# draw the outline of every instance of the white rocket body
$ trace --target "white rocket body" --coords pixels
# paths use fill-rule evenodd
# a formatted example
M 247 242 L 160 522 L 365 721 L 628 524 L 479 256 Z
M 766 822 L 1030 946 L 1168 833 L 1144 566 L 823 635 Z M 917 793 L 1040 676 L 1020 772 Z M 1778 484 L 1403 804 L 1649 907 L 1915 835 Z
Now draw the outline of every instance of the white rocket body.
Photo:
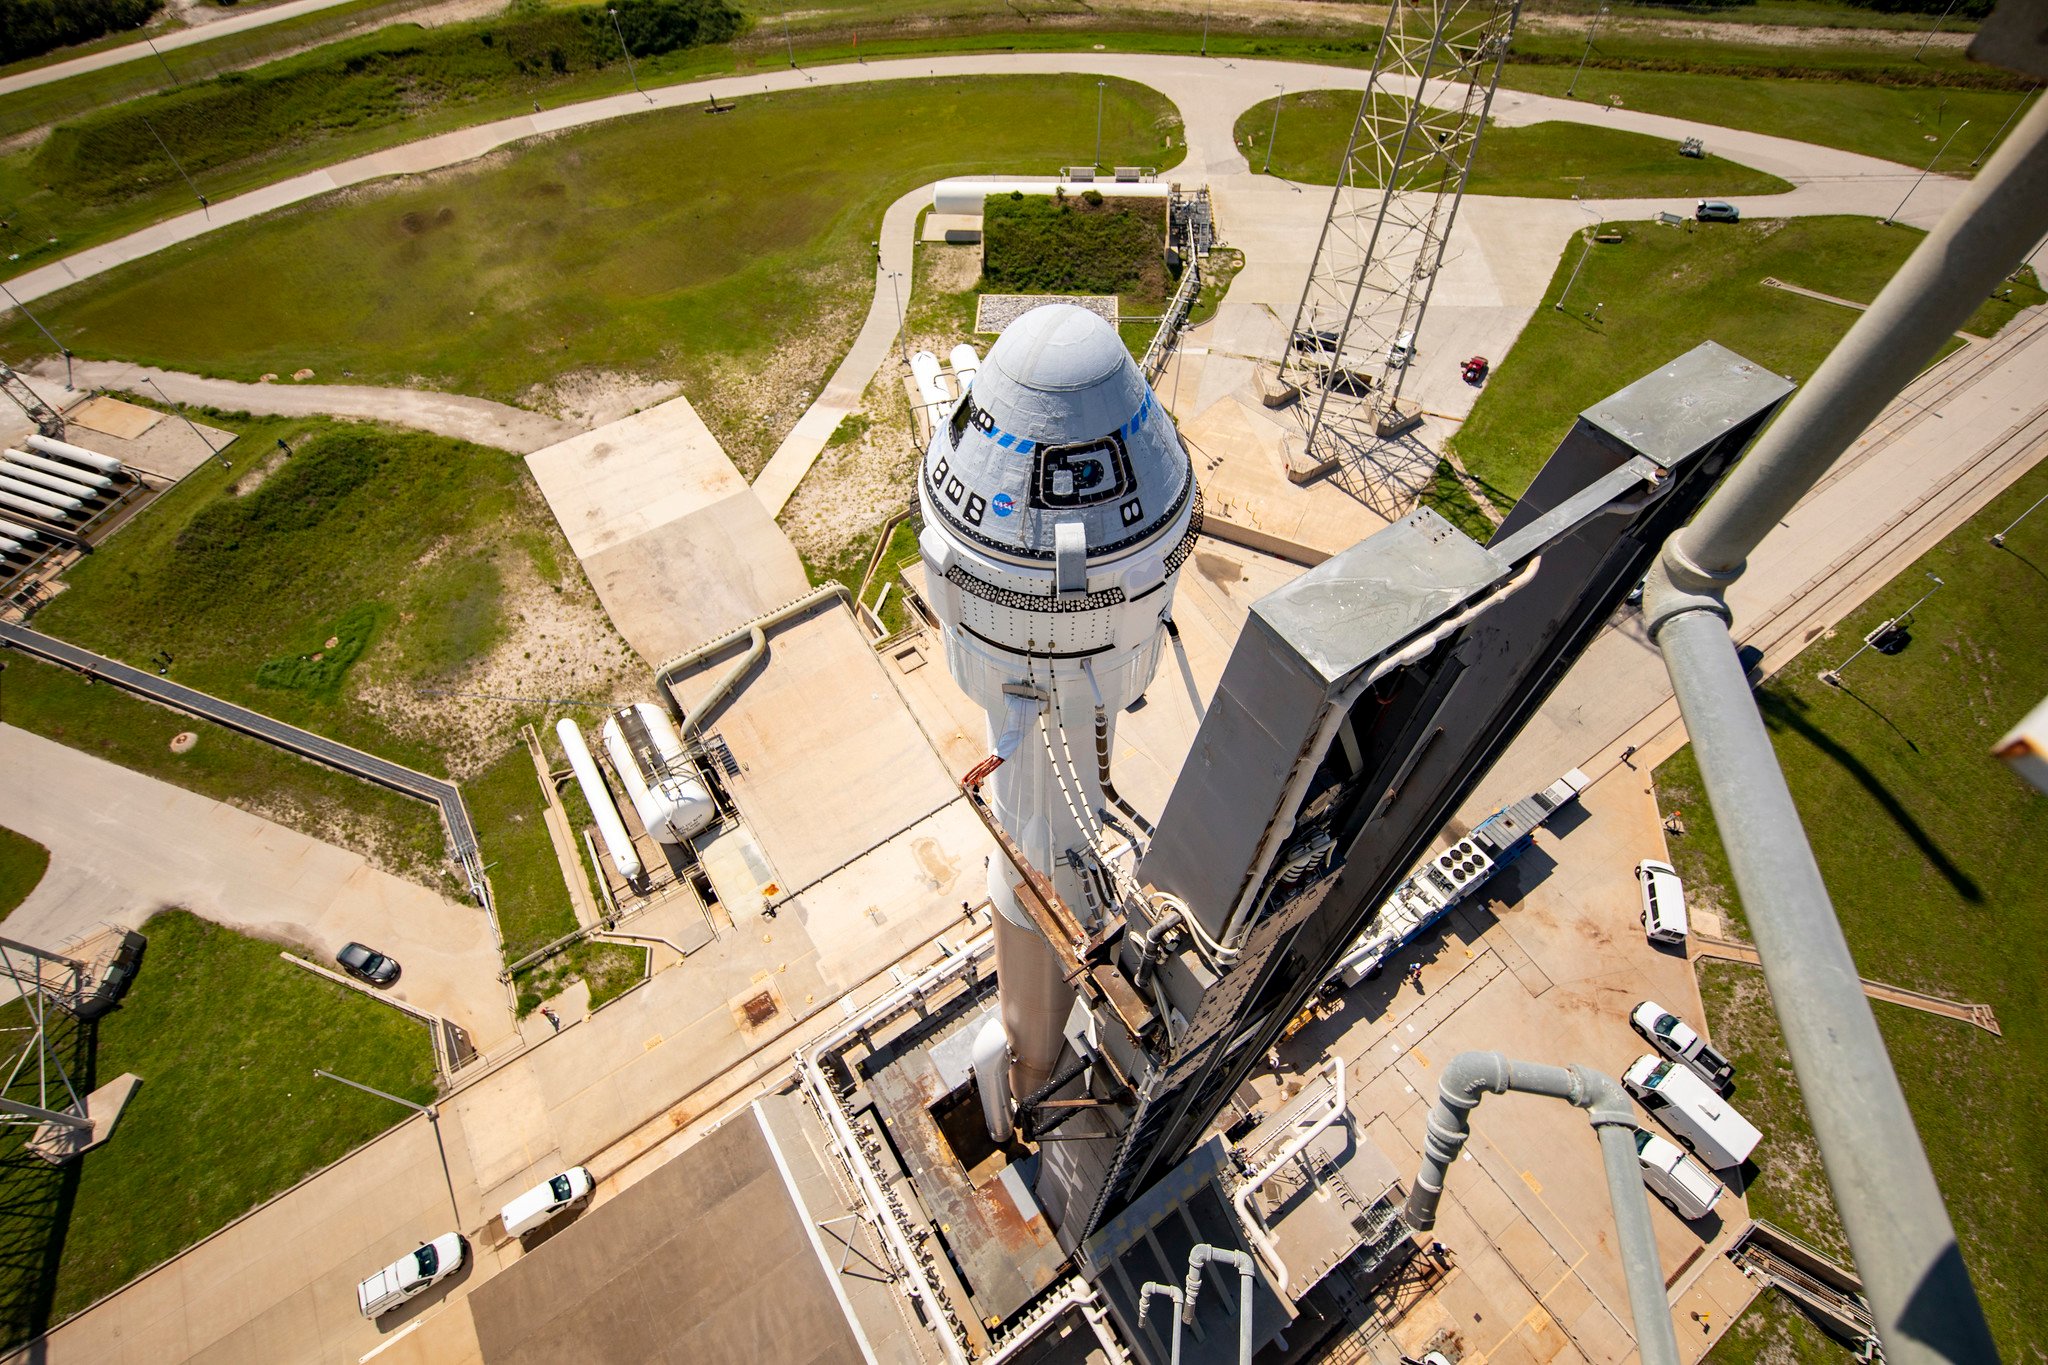
M 991 751 L 1005 758 L 984 785 L 997 821 L 1083 922 L 1104 899 L 1102 794 L 1096 759 L 1097 714 L 1113 729 L 1116 715 L 1144 694 L 1158 664 L 1179 566 L 1192 551 L 1200 521 L 1192 466 L 1171 422 L 1114 330 L 1090 312 L 1068 305 L 1046 305 L 1016 320 L 992 347 L 966 394 L 938 423 L 918 477 L 928 600 L 942 623 L 948 667 L 958 684 L 987 714 Z M 990 864 L 1001 1018 L 1009 1053 L 1008 1090 L 1019 1100 L 1044 1083 L 1058 1061 L 1074 996 L 1044 938 L 1018 902 L 1007 863 L 998 855 Z

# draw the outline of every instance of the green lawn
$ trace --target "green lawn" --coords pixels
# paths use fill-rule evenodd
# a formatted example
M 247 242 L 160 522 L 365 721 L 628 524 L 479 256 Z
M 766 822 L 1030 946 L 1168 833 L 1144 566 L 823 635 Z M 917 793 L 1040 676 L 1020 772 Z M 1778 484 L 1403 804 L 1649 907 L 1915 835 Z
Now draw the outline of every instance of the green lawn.
M 1625 240 L 1593 246 L 1563 312 L 1554 308 L 1582 254 L 1581 237 L 1568 242 L 1544 299 L 1506 357 L 1498 362 L 1467 424 L 1453 438 L 1461 459 L 1503 508 L 1513 503 L 1583 409 L 1703 341 L 1714 340 L 1776 372 L 1804 380 L 1855 319 L 1851 309 L 1763 286 L 1766 275 L 1852 300 L 1871 300 L 1923 237 L 1920 231 L 1861 218 L 1829 217 L 1672 227 L 1648 223 L 1609 223 Z M 2009 303 L 1989 303 L 1969 325 L 1987 335 L 2013 311 Z
M 1491 539 L 1496 526 L 1466 490 L 1447 460 L 1439 459 L 1430 484 L 1422 490 L 1418 498 L 1419 505 L 1430 507 L 1482 545 Z
M 1762 195 L 1788 192 L 1792 186 L 1774 176 L 1718 158 L 1695 159 L 1679 156 L 1675 141 L 1574 122 L 1547 122 L 1521 126 L 1490 125 L 1483 133 L 1467 187 L 1474 194 L 1544 198 Z M 1311 90 L 1260 102 L 1240 116 L 1235 127 L 1236 144 L 1256 171 L 1268 170 L 1267 139 L 1273 137 L 1269 173 L 1289 180 L 1324 185 L 1335 184 L 1358 111 L 1359 91 Z M 1388 107 L 1402 103 L 1388 96 Z M 1275 133 L 1275 104 L 1280 112 Z
M 48 850 L 34 840 L 12 830 L 0 826 L 0 919 L 4 917 L 23 902 L 39 883 L 47 870 L 49 859 Z
M 591 1010 L 619 997 L 646 978 L 648 949 L 634 945 L 584 939 L 545 961 L 516 974 L 518 1016 L 526 1019 L 544 1002 L 580 979 L 589 986 Z
M 1620 108 L 1699 121 L 1709 125 L 1748 129 L 1924 168 L 1961 121 L 1970 120 L 1935 168 L 1944 173 L 1966 175 L 2024 96 L 2023 89 L 1977 89 L 1650 70 L 1612 70 L 1589 66 L 1577 83 L 1576 98 L 1598 105 L 1618 99 Z M 1503 86 L 1562 97 L 1574 75 L 1570 65 L 1530 65 L 1513 61 L 1503 70 Z M 1711 129 L 1703 131 L 1709 153 L 1715 150 Z
M 38 315 L 81 354 L 122 356 L 245 379 L 304 368 L 361 383 L 411 383 L 516 401 L 567 372 L 601 370 L 678 379 L 742 468 L 758 468 L 850 343 L 868 303 L 872 236 L 887 203 L 911 186 L 943 175 L 990 170 L 1049 171 L 1093 145 L 1096 87 L 1085 78 L 925 81 L 748 98 L 719 118 L 696 109 L 662 112 L 548 140 L 457 171 L 349 192 L 218 232 L 54 296 Z M 1179 124 L 1166 100 L 1146 88 L 1112 80 L 1104 110 L 1105 158 L 1168 165 Z M 18 319 L 0 338 L 31 351 L 43 343 Z M 690 166 L 690 192 L 677 193 L 677 165 Z M 969 145 L 956 134 L 962 126 L 983 130 Z
M 129 1071 L 143 1078 L 110 1142 L 72 1165 L 56 1169 L 25 1153 L 12 1135 L 0 1155 L 0 1182 L 10 1212 L 0 1264 L 0 1336 L 15 1342 L 90 1303 L 409 1115 L 394 1104 L 311 1075 L 319 1067 L 422 1102 L 435 1096 L 433 1056 L 425 1029 L 399 1012 L 281 961 L 276 944 L 234 933 L 175 909 L 155 915 L 143 929 L 150 940 L 142 970 L 121 1007 L 98 1023 L 95 1038 L 74 1026 L 59 1039 L 66 1054 L 95 1085 Z
M 1853 1358 L 1850 1352 L 1811 1321 L 1783 1295 L 1767 1288 L 1730 1327 L 1704 1359 L 1707 1365 L 1847 1365 Z
M 504 941 L 504 960 L 511 962 L 574 930 L 578 923 L 544 817 L 545 797 L 524 742 L 509 748 L 500 759 L 464 785 L 464 795 L 479 830 L 480 847 L 495 896 L 495 908 Z
M 2048 1157 L 2037 1137 L 2048 1119 L 2048 1024 L 2036 1006 L 2048 969 L 2048 900 L 2039 851 L 2048 839 L 2048 803 L 1989 754 L 1990 746 L 2048 690 L 2048 612 L 2041 609 L 2048 570 L 2048 520 L 2026 522 L 1997 550 L 1986 539 L 2048 491 L 2048 465 L 2038 466 L 1777 675 L 1758 698 L 1859 970 L 1867 977 L 1995 1007 L 2004 1036 L 1886 1004 L 1874 1007 L 2005 1359 L 2030 1359 L 2048 1349 L 2038 1305 L 2048 1293 Z M 1702 987 L 1714 1040 L 1743 1065 L 1734 1101 L 1766 1131 L 1751 1209 L 1827 1246 L 1838 1238 L 1758 973 L 1720 965 L 1707 969 Z M 1683 808 L 1689 832 L 1672 846 L 1692 901 L 1718 909 L 1746 933 L 1716 826 L 1687 749 L 1657 770 L 1659 806 Z M 1845 658 L 1862 634 L 1921 595 L 1931 571 L 1948 584 L 1917 612 L 1912 644 L 1896 658 L 1867 653 L 1849 672 L 1846 693 L 1817 682 L 1816 672 Z
M 434 807 L 294 756 L 272 746 L 158 706 L 106 684 L 90 685 L 79 675 L 11 652 L 0 680 L 0 720 L 112 762 L 264 816 L 309 835 L 360 852 L 383 868 L 432 886 L 459 900 L 467 895 L 451 876 L 444 832 Z M 184 730 L 198 734 L 198 743 L 182 755 L 169 750 L 170 739 Z

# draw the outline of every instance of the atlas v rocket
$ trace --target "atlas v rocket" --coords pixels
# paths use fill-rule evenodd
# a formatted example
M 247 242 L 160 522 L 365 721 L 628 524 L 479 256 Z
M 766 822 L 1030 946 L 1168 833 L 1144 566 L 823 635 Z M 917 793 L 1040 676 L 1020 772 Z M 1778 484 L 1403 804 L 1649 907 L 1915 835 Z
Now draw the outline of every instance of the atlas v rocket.
M 1167 637 L 1176 578 L 1200 525 L 1192 464 L 1166 412 L 1111 325 L 1075 305 L 1045 305 L 1023 315 L 1001 335 L 951 411 L 938 413 L 918 481 L 928 599 L 941 622 L 950 674 L 986 714 L 991 754 L 967 779 L 985 785 L 996 823 L 1066 904 L 1089 918 L 1109 914 L 1142 818 L 1118 797 L 1109 773 L 1116 717 L 1146 692 Z M 991 1131 L 1006 1138 L 1012 1104 L 1044 1084 L 1058 1062 L 1075 997 L 1047 940 L 1020 904 L 1006 859 L 989 860 L 1001 1026 L 987 1028 L 974 1047 L 975 1071 Z

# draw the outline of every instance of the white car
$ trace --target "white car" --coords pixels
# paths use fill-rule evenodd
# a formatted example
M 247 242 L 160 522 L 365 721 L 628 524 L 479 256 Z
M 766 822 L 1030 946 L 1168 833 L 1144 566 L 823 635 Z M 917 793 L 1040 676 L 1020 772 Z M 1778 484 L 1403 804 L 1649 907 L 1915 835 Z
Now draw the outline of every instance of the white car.
M 1714 1209 L 1724 1192 L 1723 1186 L 1706 1168 L 1674 1144 L 1646 1130 L 1638 1129 L 1635 1140 L 1645 1186 L 1675 1214 L 1689 1222 L 1703 1218 Z
M 1651 1053 L 1640 1056 L 1622 1076 L 1624 1087 L 1684 1145 L 1717 1170 L 1740 1167 L 1760 1141 L 1761 1133 L 1689 1068 Z
M 364 1318 L 373 1320 L 417 1296 L 461 1267 L 468 1257 L 468 1242 L 459 1232 L 450 1232 L 428 1242 L 361 1282 L 358 1287 L 359 1308 Z
M 1665 1056 L 1688 1065 L 1707 1082 L 1725 1095 L 1732 1089 L 1735 1068 L 1732 1063 L 1708 1045 L 1691 1026 L 1656 1002 L 1645 1000 L 1636 1006 L 1630 1016 L 1631 1027 L 1651 1046 Z
M 500 1216 L 507 1236 L 518 1237 L 540 1226 L 567 1207 L 589 1195 L 595 1183 L 588 1169 L 579 1166 L 557 1174 L 523 1193 L 504 1206 Z
M 1641 919 L 1646 935 L 1652 942 L 1683 945 L 1689 936 L 1689 922 L 1682 886 L 1674 868 L 1667 862 L 1646 858 L 1634 869 L 1641 895 Z

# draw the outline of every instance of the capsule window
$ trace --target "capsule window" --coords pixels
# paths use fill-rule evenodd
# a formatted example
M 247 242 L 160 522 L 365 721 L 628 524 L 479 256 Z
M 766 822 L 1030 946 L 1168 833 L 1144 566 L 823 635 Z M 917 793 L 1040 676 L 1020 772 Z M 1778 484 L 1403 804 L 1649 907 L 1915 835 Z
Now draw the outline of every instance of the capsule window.
M 1113 434 L 1089 442 L 1045 447 L 1040 450 L 1032 500 L 1034 506 L 1046 508 L 1071 508 L 1092 506 L 1124 497 L 1132 491 L 1135 482 L 1122 438 Z

